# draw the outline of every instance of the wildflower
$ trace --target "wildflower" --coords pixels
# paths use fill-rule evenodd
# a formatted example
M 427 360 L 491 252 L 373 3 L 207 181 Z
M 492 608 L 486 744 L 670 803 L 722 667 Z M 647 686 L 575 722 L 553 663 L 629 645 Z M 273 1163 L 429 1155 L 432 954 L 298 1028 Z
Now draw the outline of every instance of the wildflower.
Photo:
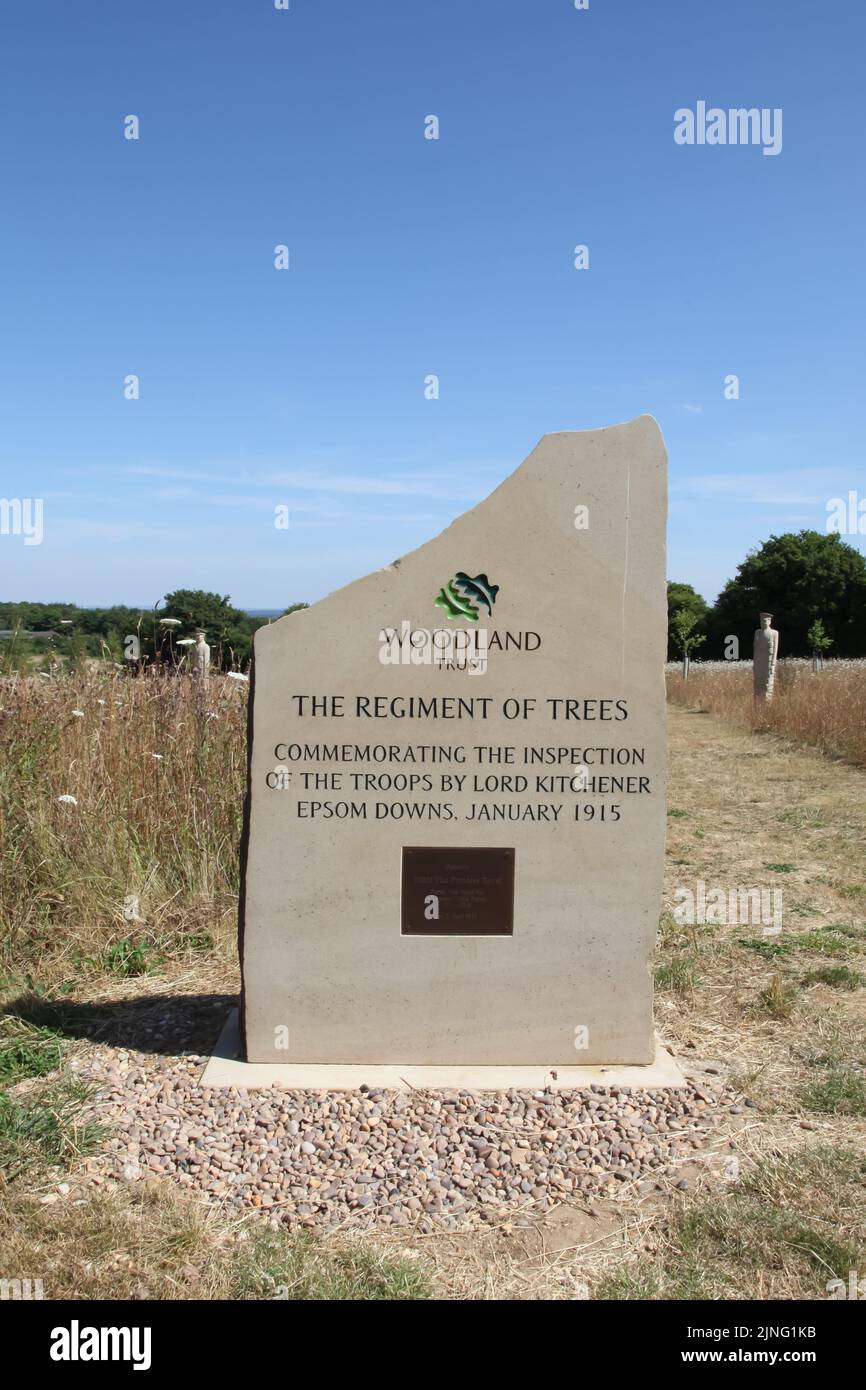
M 172 629 L 181 626 L 181 620 L 173 618 L 161 618 L 159 622 L 161 626 Z
M 242 673 L 233 671 L 226 672 L 228 678 L 244 682 L 248 682 L 248 676 Z
M 57 797 L 57 800 L 61 803 L 76 805 L 78 804 L 77 799 L 75 796 L 68 794 L 64 794 Z
M 97 704 L 104 706 L 107 702 L 103 699 L 99 698 L 96 701 Z
M 83 710 L 77 709 L 73 709 L 71 712 L 74 717 L 82 718 L 86 716 Z
M 158 761 L 162 761 L 164 756 L 163 754 L 151 752 L 150 755 L 152 758 Z
M 182 646 L 195 645 L 195 638 L 186 638 L 184 639 L 178 639 L 176 646 Z

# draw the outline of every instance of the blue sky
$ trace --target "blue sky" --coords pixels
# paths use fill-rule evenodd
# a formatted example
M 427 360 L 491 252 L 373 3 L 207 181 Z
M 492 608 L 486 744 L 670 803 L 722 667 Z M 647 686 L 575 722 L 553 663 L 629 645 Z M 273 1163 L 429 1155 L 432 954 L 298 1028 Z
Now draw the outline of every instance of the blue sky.
M 649 411 L 661 422 L 672 470 L 669 575 L 713 597 L 749 549 L 773 532 L 825 525 L 827 499 L 866 487 L 862 442 L 864 385 L 862 61 L 866 7 L 843 0 L 734 0 L 713 7 L 688 0 L 592 0 L 586 12 L 563 0 L 292 0 L 286 13 L 267 0 L 91 0 L 86 4 L 13 2 L 4 10 L 0 139 L 3 167 L 0 496 L 45 499 L 43 544 L 0 535 L 0 598 L 152 604 L 172 587 L 212 588 L 251 608 L 311 600 L 419 545 L 500 482 L 547 431 L 600 427 Z M 773 157 L 756 146 L 677 146 L 673 112 L 697 104 L 783 109 L 783 150 Z M 589 245 L 590 269 L 573 269 L 575 244 Z M 140 140 L 123 139 L 124 117 L 139 116 Z M 740 400 L 725 400 L 724 376 L 739 375 Z M 274 270 L 275 245 L 289 246 L 290 270 Z M 140 376 L 140 399 L 123 398 L 127 375 Z M 440 119 L 439 141 L 424 139 L 425 116 Z M 290 507 L 289 530 L 274 528 L 275 506 Z M 439 400 L 423 395 L 428 374 L 440 378 Z

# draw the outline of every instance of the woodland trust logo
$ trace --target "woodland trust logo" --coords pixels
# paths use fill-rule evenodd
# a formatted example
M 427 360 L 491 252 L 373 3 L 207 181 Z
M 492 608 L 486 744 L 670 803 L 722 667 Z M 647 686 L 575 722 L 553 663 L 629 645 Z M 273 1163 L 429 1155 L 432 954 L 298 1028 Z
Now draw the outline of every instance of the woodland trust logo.
M 379 632 L 379 660 L 381 664 L 433 665 L 448 670 L 463 670 L 472 675 L 482 675 L 488 668 L 489 651 L 514 651 L 535 652 L 541 645 L 541 635 L 533 631 L 507 632 L 488 631 L 484 626 L 462 627 L 442 627 L 431 630 L 413 628 L 409 620 L 403 619 L 400 629 L 386 628 Z M 433 605 L 443 610 L 448 620 L 461 619 L 477 625 L 482 605 L 490 615 L 500 589 L 482 573 L 473 577 L 460 570 L 440 591 Z
M 441 588 L 434 602 L 435 606 L 443 610 L 448 619 L 462 618 L 470 622 L 477 622 L 479 615 L 479 603 L 486 607 L 488 614 L 492 615 L 492 608 L 496 601 L 500 586 L 491 584 L 486 574 L 482 574 L 472 577 L 460 570 L 449 583 Z

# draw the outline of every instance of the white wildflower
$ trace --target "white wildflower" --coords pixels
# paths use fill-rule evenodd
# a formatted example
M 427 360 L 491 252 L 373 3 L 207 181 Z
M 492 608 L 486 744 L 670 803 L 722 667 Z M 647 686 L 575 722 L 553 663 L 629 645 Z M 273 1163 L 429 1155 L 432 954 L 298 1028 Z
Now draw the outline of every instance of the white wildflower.
M 76 805 L 78 804 L 77 799 L 75 796 L 68 794 L 64 794 L 57 797 L 57 800 L 61 803 Z

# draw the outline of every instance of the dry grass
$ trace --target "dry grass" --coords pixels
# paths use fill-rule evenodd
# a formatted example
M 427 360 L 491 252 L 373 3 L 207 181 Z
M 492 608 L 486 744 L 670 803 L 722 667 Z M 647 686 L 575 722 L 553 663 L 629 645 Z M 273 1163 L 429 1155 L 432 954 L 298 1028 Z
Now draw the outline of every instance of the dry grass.
M 656 1008 L 662 1027 L 683 1053 L 726 1058 L 750 1096 L 766 1111 L 807 1120 L 800 1093 L 836 1065 L 856 1070 L 866 1064 L 866 990 L 857 984 L 866 966 L 866 919 L 862 889 L 866 884 L 866 779 L 862 771 L 772 738 L 760 738 L 696 713 L 673 708 L 669 711 L 670 797 L 663 920 L 659 953 L 660 965 L 691 976 L 692 988 L 683 992 L 660 991 Z M 762 923 L 734 921 L 725 924 L 679 925 L 672 916 L 678 893 L 702 881 L 709 888 L 755 887 L 782 893 L 782 933 L 765 937 Z M 841 1117 L 833 1138 L 846 1143 L 851 1137 Z M 846 967 L 846 976 L 826 973 Z
M 77 981 L 89 971 L 107 968 L 116 975 L 145 974 L 160 958 L 181 956 L 211 947 L 221 928 L 233 921 L 238 879 L 238 847 L 245 767 L 245 684 L 214 675 L 205 690 L 189 677 L 127 678 L 99 665 L 80 673 L 52 678 L 9 676 L 0 678 L 0 971 L 37 976 L 43 982 Z
M 426 1262 L 404 1252 L 376 1249 L 349 1238 L 323 1247 L 307 1237 L 274 1232 L 251 1219 L 229 1221 L 220 1210 L 182 1197 L 168 1184 L 152 1181 L 140 1186 L 105 1190 L 75 1188 L 63 1197 L 38 1198 L 13 1192 L 0 1201 L 0 1252 L 4 1279 L 41 1280 L 45 1298 L 199 1300 L 227 1299 L 348 1300 L 417 1300 L 432 1297 L 432 1282 Z
M 751 664 L 708 663 L 703 670 L 699 664 L 693 665 L 687 682 L 674 672 L 668 672 L 668 698 L 675 703 L 713 713 L 736 724 L 781 735 L 866 767 L 866 662 L 828 663 L 822 671 L 814 672 L 807 661 L 779 662 L 774 698 L 769 705 L 756 706 L 753 699 Z
M 679 1300 L 828 1298 L 828 1287 L 838 1280 L 847 1285 L 849 1271 L 862 1269 L 866 1256 L 866 1157 L 852 1148 L 816 1146 L 793 1154 L 763 1156 L 727 1191 L 683 1203 L 644 1237 L 644 1249 L 601 1276 L 594 1286 L 594 1297 L 618 1300 L 675 1299 Z

